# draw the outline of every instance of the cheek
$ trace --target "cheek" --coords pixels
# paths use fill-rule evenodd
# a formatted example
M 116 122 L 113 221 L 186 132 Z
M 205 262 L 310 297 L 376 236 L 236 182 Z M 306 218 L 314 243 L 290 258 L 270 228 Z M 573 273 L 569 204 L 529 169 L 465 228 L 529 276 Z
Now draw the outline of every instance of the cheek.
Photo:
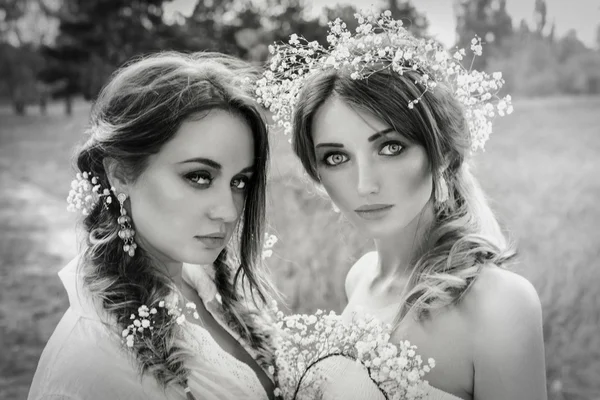
M 320 169 L 321 184 L 330 198 L 340 209 L 344 210 L 350 208 L 354 209 L 350 205 L 352 199 L 354 198 L 356 190 L 352 183 L 352 177 L 345 171 L 334 171 L 336 172 Z
M 407 163 L 400 168 L 392 168 L 388 169 L 389 172 L 386 177 L 389 187 L 392 188 L 396 195 L 406 207 L 413 208 L 419 210 L 429 201 L 432 191 L 432 177 L 427 163 L 423 160 L 414 160 L 414 162 Z
M 141 181 L 131 195 L 132 218 L 140 234 L 148 238 L 163 236 L 165 232 L 186 232 L 185 226 L 191 222 L 194 209 L 201 208 L 197 201 L 198 196 L 190 195 L 187 190 L 182 190 L 182 182 L 178 182 L 176 177 L 163 177 L 154 175 L 152 178 Z

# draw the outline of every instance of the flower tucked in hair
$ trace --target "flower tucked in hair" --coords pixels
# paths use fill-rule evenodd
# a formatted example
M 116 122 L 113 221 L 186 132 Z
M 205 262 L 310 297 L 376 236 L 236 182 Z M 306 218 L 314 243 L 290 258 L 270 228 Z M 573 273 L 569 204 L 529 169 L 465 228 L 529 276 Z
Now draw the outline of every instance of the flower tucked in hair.
M 148 306 L 143 305 L 138 308 L 138 315 L 131 314 L 130 318 L 133 322 L 122 331 L 122 336 L 125 343 L 130 348 L 134 346 L 136 338 L 139 340 L 145 337 L 145 335 L 151 335 L 155 327 L 155 321 L 153 317 L 159 312 L 156 307 L 149 308 Z M 186 314 L 184 309 L 177 307 L 178 301 L 176 296 L 172 301 L 166 302 L 162 299 L 158 304 L 158 309 L 165 309 L 170 318 L 168 318 L 166 324 L 170 324 L 174 322 L 181 326 L 186 320 Z M 200 319 L 196 306 L 192 301 L 185 304 L 186 311 L 193 316 L 196 320 Z
M 497 115 L 509 114 L 513 111 L 510 94 L 501 99 L 497 94 L 504 83 L 500 71 L 492 74 L 464 68 L 460 62 L 466 54 L 465 49 L 458 49 L 452 57 L 437 41 L 416 38 L 402 26 L 402 21 L 392 19 L 390 10 L 380 14 L 368 12 L 354 14 L 359 23 L 355 36 L 346 29 L 346 24 L 339 19 L 329 23 L 330 29 L 327 38 L 329 45 L 326 49 L 316 41 L 308 42 L 305 38 L 292 34 L 288 44 L 272 45 L 268 49 L 273 56 L 269 68 L 257 82 L 256 93 L 260 103 L 271 110 L 278 125 L 284 128 L 284 133 L 289 134 L 292 129 L 291 122 L 294 108 L 305 80 L 313 74 L 330 69 L 348 69 L 353 80 L 366 79 L 372 74 L 385 70 L 391 70 L 401 75 L 409 71 L 416 71 L 421 77 L 414 82 L 422 86 L 421 94 L 406 105 L 412 110 L 425 93 L 436 88 L 438 83 L 447 84 L 464 107 L 470 133 L 472 150 L 482 149 L 492 130 L 492 119 Z M 474 56 L 480 56 L 482 51 L 481 40 L 476 37 L 470 42 Z
M 127 328 L 122 331 L 122 335 L 125 339 L 128 347 L 133 347 L 136 335 L 143 335 L 147 332 L 153 330 L 155 322 L 151 315 L 157 314 L 157 309 L 153 308 L 149 309 L 147 306 L 143 305 L 138 308 L 138 316 L 131 314 L 130 318 L 133 322 Z
M 85 172 L 77 173 L 76 179 L 71 182 L 71 188 L 67 200 L 68 205 L 67 210 L 71 212 L 80 212 L 84 215 L 88 215 L 96 205 L 100 199 L 104 198 L 106 208 L 112 201 L 110 190 L 106 188 L 102 189 L 98 178 L 91 175 L 91 173 Z

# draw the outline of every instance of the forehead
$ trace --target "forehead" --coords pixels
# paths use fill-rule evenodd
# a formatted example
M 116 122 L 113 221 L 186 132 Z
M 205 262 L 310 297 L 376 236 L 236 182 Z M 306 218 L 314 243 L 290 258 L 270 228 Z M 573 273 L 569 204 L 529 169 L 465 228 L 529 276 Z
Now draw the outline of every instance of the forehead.
M 344 142 L 356 140 L 362 140 L 366 141 L 373 133 L 389 128 L 388 124 L 371 114 L 349 105 L 339 98 L 334 96 L 328 99 L 319 109 L 314 116 L 313 125 L 313 141 L 315 145 L 322 142 Z
M 166 143 L 156 157 L 156 162 L 175 163 L 198 157 L 211 159 L 221 164 L 224 169 L 231 168 L 235 170 L 240 170 L 253 164 L 254 154 L 253 134 L 247 123 L 239 116 L 223 110 L 215 109 L 204 115 L 185 121 L 180 127 L 172 140 Z

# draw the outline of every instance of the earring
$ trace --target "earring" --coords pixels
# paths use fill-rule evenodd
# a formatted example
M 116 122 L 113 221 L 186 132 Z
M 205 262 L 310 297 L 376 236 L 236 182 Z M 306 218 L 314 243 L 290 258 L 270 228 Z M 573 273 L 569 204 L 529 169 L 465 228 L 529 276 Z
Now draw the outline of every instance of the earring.
M 120 206 L 120 215 L 117 220 L 117 221 L 121 228 L 118 233 L 118 235 L 124 242 L 123 249 L 130 257 L 134 257 L 137 244 L 133 240 L 135 233 L 131 225 L 131 218 L 127 214 L 124 204 L 125 200 L 127 199 L 127 195 L 123 193 L 119 193 L 117 196 Z
M 436 182 L 435 193 L 436 203 L 441 204 L 445 203 L 448 199 L 448 185 L 443 175 L 440 175 Z

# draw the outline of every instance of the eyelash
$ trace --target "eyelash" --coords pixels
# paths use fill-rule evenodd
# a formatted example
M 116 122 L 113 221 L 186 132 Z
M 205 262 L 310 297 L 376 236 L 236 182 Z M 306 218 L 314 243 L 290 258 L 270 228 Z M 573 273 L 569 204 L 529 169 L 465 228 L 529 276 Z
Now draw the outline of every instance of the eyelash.
M 327 160 L 331 157 L 338 156 L 342 156 L 348 158 L 345 154 L 338 152 L 334 152 L 332 153 L 327 153 L 323 158 L 322 162 L 325 166 L 330 167 L 334 167 L 339 165 L 345 162 L 345 161 L 337 163 L 331 163 Z
M 406 146 L 397 141 L 388 141 L 383 144 L 379 151 L 380 155 L 388 157 L 393 157 L 397 156 L 403 152 Z M 325 154 L 321 162 L 327 167 L 335 167 L 340 165 L 346 162 L 348 158 L 344 153 L 338 152 L 332 152 Z M 399 147 L 399 149 L 391 154 L 381 154 L 382 150 L 387 147 L 394 145 Z M 347 159 L 338 163 L 332 163 L 328 161 L 329 158 L 335 156 L 342 156 Z
M 384 156 L 392 157 L 400 154 L 404 151 L 405 147 L 404 145 L 397 141 L 392 141 L 384 143 L 384 144 L 380 150 L 380 154 L 383 149 L 389 146 L 393 146 L 394 145 L 399 147 L 398 151 L 397 151 L 392 154 L 385 154 Z
M 248 187 L 250 179 L 251 178 L 249 178 L 245 176 L 239 176 L 241 177 L 233 178 L 232 185 L 236 190 L 241 191 L 246 191 Z M 244 183 L 244 187 L 242 188 L 238 188 L 236 184 L 235 186 L 233 183 L 234 182 L 236 181 L 239 181 Z
M 210 173 L 204 172 L 191 172 L 193 173 L 186 174 L 185 177 L 187 179 L 193 184 L 200 187 L 205 188 L 209 186 L 212 182 L 214 178 L 212 177 Z M 206 180 L 209 182 L 207 183 L 201 183 L 197 181 L 199 180 Z
M 208 188 L 212 183 L 214 179 L 210 173 L 204 172 L 193 172 L 186 175 L 185 174 L 185 178 L 193 184 L 203 189 Z M 245 176 L 241 176 L 233 179 L 231 185 L 235 190 L 242 191 L 246 191 L 250 180 L 251 179 Z M 245 187 L 239 189 L 239 183 L 235 184 L 236 181 L 243 182 Z M 209 183 L 203 183 L 197 182 L 200 180 L 207 180 Z

